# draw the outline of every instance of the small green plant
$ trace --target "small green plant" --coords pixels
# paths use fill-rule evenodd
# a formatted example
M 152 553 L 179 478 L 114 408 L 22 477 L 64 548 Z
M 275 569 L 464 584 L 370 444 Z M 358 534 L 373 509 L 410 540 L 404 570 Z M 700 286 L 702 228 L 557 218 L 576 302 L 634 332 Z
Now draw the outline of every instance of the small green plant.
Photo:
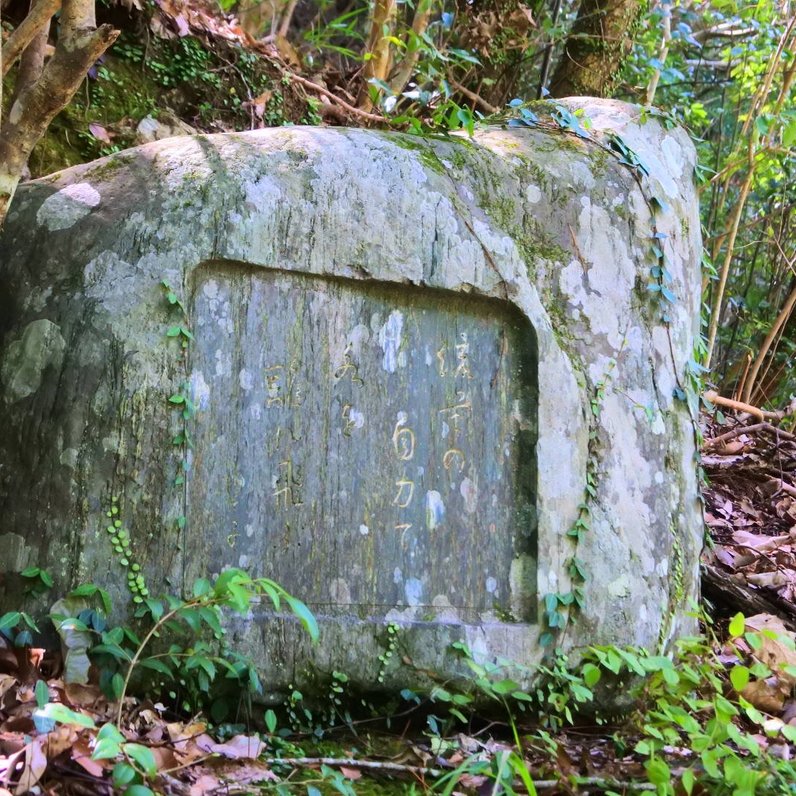
M 37 624 L 30 615 L 24 612 L 16 611 L 11 611 L 0 616 L 0 637 L 7 639 L 12 645 L 19 648 L 29 646 L 33 643 L 33 638 L 32 633 L 38 633 L 39 631 Z
M 34 597 L 40 596 L 53 587 L 53 581 L 51 576 L 48 572 L 37 567 L 28 567 L 19 574 L 26 580 L 25 592 Z

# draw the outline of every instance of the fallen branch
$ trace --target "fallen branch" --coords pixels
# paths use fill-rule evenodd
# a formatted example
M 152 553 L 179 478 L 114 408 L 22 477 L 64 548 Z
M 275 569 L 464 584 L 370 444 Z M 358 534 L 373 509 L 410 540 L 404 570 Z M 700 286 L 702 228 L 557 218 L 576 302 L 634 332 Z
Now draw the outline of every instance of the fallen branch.
M 762 422 L 747 426 L 740 425 L 734 429 L 719 436 L 705 440 L 706 447 L 718 447 L 733 439 L 746 433 L 753 433 L 761 430 L 772 434 L 781 439 L 792 441 L 796 440 L 796 435 L 785 431 L 775 426 L 768 422 Z
M 363 760 L 347 758 L 308 757 L 298 758 L 265 758 L 261 760 L 268 765 L 283 765 L 296 767 L 325 765 L 332 767 L 344 767 L 388 771 L 399 773 L 408 773 L 419 776 L 442 777 L 446 772 L 439 769 L 422 767 L 384 761 Z
M 767 415 L 774 415 L 774 413 L 768 413 L 764 410 L 742 401 L 738 401 L 720 396 L 714 390 L 705 391 L 704 398 L 711 403 L 751 415 L 758 418 L 761 422 L 765 420 Z
M 728 608 L 728 613 L 741 612 L 747 616 L 763 613 L 772 614 L 778 616 L 789 630 L 796 632 L 796 617 L 793 612 L 768 599 L 756 590 L 737 581 L 728 573 L 724 573 L 710 564 L 702 563 L 701 568 L 703 594 L 714 602 L 722 604 Z
M 351 114 L 368 121 L 379 124 L 389 123 L 388 119 L 382 116 L 370 113 L 354 106 L 338 97 L 330 91 L 319 85 L 311 81 L 296 74 L 285 72 L 291 79 L 303 86 L 326 97 L 331 101 L 339 105 Z
M 268 765 L 286 765 L 295 767 L 324 765 L 337 768 L 342 767 L 387 771 L 398 773 L 407 773 L 419 776 L 441 777 L 452 772 L 438 769 L 381 761 L 362 760 L 346 758 L 303 757 L 301 758 L 266 758 L 261 760 Z M 573 777 L 573 784 L 634 791 L 654 791 L 656 786 L 646 782 L 635 783 L 615 780 L 611 778 L 591 777 Z M 562 780 L 558 779 L 532 781 L 537 789 L 561 788 Z
M 462 94 L 489 114 L 494 114 L 498 113 L 500 109 L 492 105 L 482 98 L 477 94 L 459 83 L 450 77 L 446 79 L 454 89 Z

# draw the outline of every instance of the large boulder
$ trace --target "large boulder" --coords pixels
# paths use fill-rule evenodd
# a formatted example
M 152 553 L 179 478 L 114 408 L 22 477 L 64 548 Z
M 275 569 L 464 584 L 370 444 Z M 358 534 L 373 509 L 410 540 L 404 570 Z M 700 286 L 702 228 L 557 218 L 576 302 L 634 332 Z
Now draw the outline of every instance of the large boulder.
M 397 626 L 402 650 L 383 674 L 387 684 L 418 684 L 425 669 L 449 676 L 460 670 L 449 644 L 463 640 L 478 657 L 536 664 L 550 641 L 566 649 L 597 642 L 662 648 L 695 626 L 686 611 L 697 594 L 702 525 L 696 474 L 694 427 L 688 404 L 691 358 L 699 321 L 700 224 L 693 181 L 694 149 L 685 134 L 616 101 L 567 100 L 562 117 L 576 133 L 552 123 L 481 130 L 473 138 L 423 139 L 396 133 L 343 129 L 287 128 L 157 141 L 20 187 L 0 240 L 0 405 L 0 568 L 10 573 L 35 564 L 51 572 L 58 590 L 89 580 L 108 587 L 120 609 L 145 593 L 188 590 L 193 579 L 234 566 L 274 578 L 311 606 L 321 622 L 321 641 L 312 647 L 292 618 L 257 611 L 235 628 L 242 646 L 253 653 L 274 687 L 300 681 L 309 669 L 345 671 L 362 685 L 373 685 L 390 622 Z M 588 135 L 572 119 L 592 120 Z

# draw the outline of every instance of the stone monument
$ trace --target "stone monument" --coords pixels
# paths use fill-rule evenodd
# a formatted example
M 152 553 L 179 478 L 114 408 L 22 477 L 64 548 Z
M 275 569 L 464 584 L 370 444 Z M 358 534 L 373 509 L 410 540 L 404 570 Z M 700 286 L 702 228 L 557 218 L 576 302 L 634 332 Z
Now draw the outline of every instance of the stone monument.
M 686 612 L 697 593 L 702 524 L 698 500 L 693 427 L 687 402 L 688 364 L 698 329 L 700 228 L 693 181 L 694 151 L 686 135 L 617 102 L 573 99 L 562 108 L 591 127 L 575 134 L 554 124 L 484 129 L 469 137 L 427 140 L 397 133 L 300 127 L 159 141 L 23 185 L 0 238 L 0 384 L 5 422 L 0 433 L 0 570 L 10 573 L 35 564 L 51 572 L 60 591 L 86 579 L 103 584 L 124 606 L 132 560 L 151 593 L 188 589 L 193 579 L 233 566 L 273 578 L 309 605 L 321 625 L 321 640 L 313 646 L 292 618 L 258 611 L 234 627 L 240 644 L 255 657 L 272 687 L 299 682 L 308 670 L 343 670 L 364 687 L 372 686 L 388 622 L 398 626 L 403 659 L 386 672 L 387 684 L 417 685 L 429 669 L 447 677 L 461 671 L 449 644 L 463 640 L 480 659 L 538 663 L 550 638 L 566 649 L 594 642 L 662 647 L 694 627 Z M 125 540 L 105 533 L 108 513 L 124 519 Z M 570 613 L 564 632 L 555 616 Z

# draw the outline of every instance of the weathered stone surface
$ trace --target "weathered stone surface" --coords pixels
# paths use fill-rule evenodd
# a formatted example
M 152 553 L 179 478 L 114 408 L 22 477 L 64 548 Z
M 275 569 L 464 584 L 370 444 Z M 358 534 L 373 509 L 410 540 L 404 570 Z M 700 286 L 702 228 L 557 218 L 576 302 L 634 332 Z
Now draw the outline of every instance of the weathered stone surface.
M 479 657 L 538 662 L 543 596 L 570 591 L 573 553 L 585 568 L 584 609 L 559 642 L 565 647 L 608 642 L 656 647 L 693 628 L 685 612 L 696 591 L 701 530 L 691 422 L 681 399 L 698 320 L 700 242 L 691 146 L 682 130 L 666 130 L 621 103 L 569 99 L 592 118 L 595 142 L 543 129 L 490 129 L 469 140 L 429 141 L 373 131 L 296 128 L 159 141 L 21 187 L 0 241 L 0 371 L 5 426 L 0 435 L 0 550 L 14 550 L 0 570 L 39 564 L 53 572 L 59 587 L 89 579 L 103 583 L 124 602 L 126 576 L 103 528 L 114 495 L 151 590 L 185 587 L 195 577 L 232 565 L 274 577 L 309 603 L 321 620 L 322 642 L 312 649 L 291 620 L 255 614 L 235 631 L 275 686 L 300 682 L 307 667 L 344 670 L 361 683 L 372 684 L 388 620 L 402 625 L 401 644 L 417 668 L 391 665 L 387 684 L 422 681 L 418 669 L 458 672 L 449 642 L 464 639 Z M 172 439 L 182 426 L 169 398 L 185 384 L 197 407 L 185 484 L 173 483 L 181 468 Z M 186 358 L 166 330 L 176 322 L 159 285 L 165 278 L 185 301 L 195 339 Z M 655 240 L 665 253 L 673 301 L 666 326 L 650 284 Z M 616 131 L 647 165 L 648 176 L 634 174 L 605 148 L 605 131 Z M 596 475 L 589 530 L 576 548 L 567 533 L 579 515 L 589 469 Z M 599 420 L 591 404 L 602 383 Z

